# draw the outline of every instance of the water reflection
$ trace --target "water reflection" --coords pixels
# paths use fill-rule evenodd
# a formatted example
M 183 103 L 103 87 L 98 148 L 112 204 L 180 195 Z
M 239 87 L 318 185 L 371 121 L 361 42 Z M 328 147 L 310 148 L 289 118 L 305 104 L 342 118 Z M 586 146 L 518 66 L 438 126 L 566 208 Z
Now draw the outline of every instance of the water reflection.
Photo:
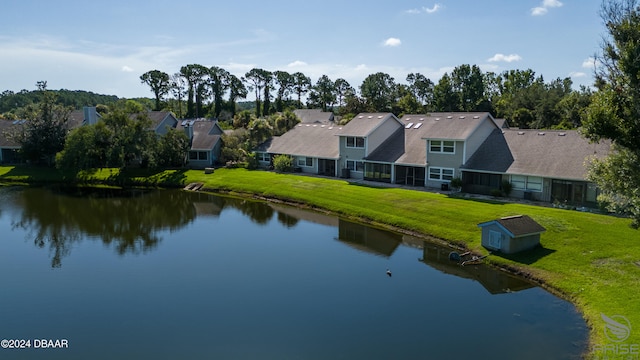
M 402 243 L 402 236 L 398 234 L 364 225 L 355 223 L 340 219 L 339 224 L 338 240 L 346 244 L 359 250 L 381 256 L 390 257 L 397 248 Z
M 295 208 L 230 197 L 222 197 L 209 194 L 178 191 L 150 191 L 137 189 L 55 188 L 34 188 L 20 191 L 18 196 L 7 198 L 23 208 L 20 216 L 12 222 L 12 227 L 23 229 L 38 248 L 48 247 L 52 253 L 51 262 L 52 267 L 60 267 L 64 257 L 69 255 L 73 243 L 85 238 L 100 239 L 104 244 L 114 247 L 118 254 L 143 253 L 155 249 L 162 240 L 158 233 L 165 230 L 175 231 L 187 225 L 197 217 L 219 217 L 225 208 L 238 210 L 257 224 L 266 225 L 275 217 L 283 227 L 293 228 L 302 220 L 338 227 L 337 241 L 357 250 L 383 257 L 390 257 L 402 243 L 423 248 L 423 256 L 420 261 L 442 272 L 478 281 L 492 294 L 521 290 L 532 287 L 530 283 L 483 265 L 463 266 L 448 260 L 450 249 L 430 242 L 311 211 Z
M 104 189 L 83 188 L 79 189 L 49 188 L 37 188 L 19 192 L 20 196 L 10 198 L 23 209 L 20 216 L 11 223 L 13 228 L 23 229 L 39 248 L 49 247 L 52 253 L 51 267 L 61 267 L 62 258 L 69 255 L 72 243 L 87 237 L 100 239 L 106 245 L 113 246 L 118 254 L 133 253 L 143 253 L 155 248 L 162 239 L 155 233 L 162 229 L 176 230 L 196 218 L 196 211 L 191 200 L 177 192 L 149 192 L 138 190 Z
M 494 294 L 513 292 L 531 288 L 536 286 L 525 280 L 512 276 L 505 272 L 494 269 L 482 264 L 461 266 L 459 263 L 449 260 L 449 254 L 452 250 L 446 247 L 438 246 L 423 240 L 423 257 L 419 260 L 429 266 L 447 274 L 451 274 L 463 278 L 471 279 L 480 283 L 489 293 Z

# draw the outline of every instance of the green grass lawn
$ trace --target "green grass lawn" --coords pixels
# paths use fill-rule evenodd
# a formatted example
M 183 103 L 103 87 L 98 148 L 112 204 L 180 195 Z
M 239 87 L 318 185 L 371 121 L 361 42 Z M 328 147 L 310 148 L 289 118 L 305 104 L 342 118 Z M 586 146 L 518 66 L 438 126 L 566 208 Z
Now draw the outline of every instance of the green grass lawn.
M 630 220 L 616 217 L 562 209 L 502 202 L 473 200 L 422 191 L 356 185 L 340 179 L 329 179 L 261 171 L 250 171 L 242 169 L 218 169 L 212 174 L 194 170 L 181 170 L 157 172 L 104 170 L 75 174 L 61 173 L 54 170 L 5 167 L 0 167 L 0 182 L 32 182 L 73 181 L 80 183 L 96 183 L 175 187 L 194 182 L 204 182 L 205 190 L 283 200 L 331 212 L 363 221 L 439 238 L 483 254 L 488 253 L 480 244 L 480 230 L 476 224 L 501 217 L 526 213 L 548 230 L 541 237 L 542 248 L 521 255 L 501 256 L 492 254 L 487 259 L 493 264 L 507 268 L 543 282 L 546 287 L 573 302 L 581 311 L 591 327 L 591 345 L 613 344 L 605 336 L 605 324 L 600 315 L 622 315 L 631 322 L 632 332 L 624 344 L 640 344 L 640 297 L 636 296 L 640 287 L 640 232 L 630 228 Z

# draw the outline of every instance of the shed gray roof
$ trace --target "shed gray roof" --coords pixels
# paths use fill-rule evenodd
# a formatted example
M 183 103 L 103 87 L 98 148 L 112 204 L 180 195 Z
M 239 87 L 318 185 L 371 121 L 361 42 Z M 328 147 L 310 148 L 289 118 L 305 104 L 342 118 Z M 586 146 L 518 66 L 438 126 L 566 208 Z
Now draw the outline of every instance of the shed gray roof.
M 556 131 L 550 130 L 533 130 L 501 129 L 493 132 L 485 141 L 462 168 L 463 170 L 518 175 L 528 175 L 570 180 L 582 180 L 586 178 L 587 167 L 584 162 L 592 157 L 602 158 L 608 155 L 610 151 L 610 142 L 604 142 L 597 144 L 590 143 L 575 130 Z
M 367 136 L 388 119 L 392 118 L 397 120 L 392 113 L 361 113 L 348 122 L 337 135 L 344 136 L 354 136 L 363 137 Z
M 478 224 L 479 227 L 483 227 L 490 224 L 497 223 L 506 230 L 511 233 L 512 237 L 519 237 L 527 235 L 538 234 L 547 230 L 527 215 L 516 215 Z
M 299 124 L 281 136 L 272 139 L 270 144 L 267 144 L 265 151 L 274 154 L 287 154 L 295 156 L 301 156 L 332 159 L 339 159 L 339 139 L 336 135 L 343 127 L 331 125 L 305 124 Z

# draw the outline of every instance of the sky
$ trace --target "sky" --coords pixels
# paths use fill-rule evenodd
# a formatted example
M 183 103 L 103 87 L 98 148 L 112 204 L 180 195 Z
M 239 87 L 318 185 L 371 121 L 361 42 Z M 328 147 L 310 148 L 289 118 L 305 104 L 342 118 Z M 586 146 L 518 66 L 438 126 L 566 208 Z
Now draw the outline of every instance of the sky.
M 477 65 L 484 73 L 531 69 L 547 81 L 571 76 L 575 88 L 593 85 L 593 58 L 598 52 L 606 31 L 599 15 L 601 0 L 396 0 L 392 1 L 306 0 L 259 1 L 239 0 L 212 1 L 208 0 L 113 0 L 109 1 L 43 0 L 4 0 L 0 20 L 0 91 L 35 90 L 37 81 L 46 80 L 49 89 L 83 90 L 126 98 L 154 96 L 149 87 L 141 83 L 140 76 L 149 70 L 158 70 L 171 74 L 177 73 L 181 66 L 192 64 L 220 67 L 240 77 L 253 68 L 305 73 L 315 83 L 320 76 L 327 75 L 332 81 L 342 77 L 357 89 L 368 75 L 381 72 L 391 75 L 397 83 L 405 83 L 408 73 L 421 73 L 436 83 L 445 74 L 462 64 Z

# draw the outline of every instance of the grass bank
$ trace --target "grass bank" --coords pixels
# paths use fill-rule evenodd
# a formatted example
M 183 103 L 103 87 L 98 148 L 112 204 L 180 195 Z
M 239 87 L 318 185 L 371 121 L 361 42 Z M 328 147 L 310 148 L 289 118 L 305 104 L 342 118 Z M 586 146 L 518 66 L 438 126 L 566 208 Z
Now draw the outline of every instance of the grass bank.
M 394 188 L 380 188 L 356 185 L 337 179 L 328 179 L 240 169 L 221 169 L 207 175 L 200 171 L 166 171 L 154 173 L 139 171 L 121 173 L 116 170 L 104 170 L 72 174 L 43 169 L 0 167 L 0 183 L 74 182 L 80 184 L 136 185 L 177 187 L 192 182 L 202 182 L 207 190 L 243 194 L 249 194 L 303 204 L 365 221 L 432 236 L 462 245 L 479 253 L 487 253 L 480 245 L 480 233 L 477 224 L 491 219 L 518 214 L 527 214 L 548 229 L 541 237 L 542 247 L 534 251 L 507 257 L 491 255 L 488 259 L 495 264 L 532 276 L 574 303 L 582 312 L 591 327 L 590 341 L 593 346 L 615 345 L 606 335 L 601 314 L 624 316 L 631 324 L 631 335 L 622 344 L 640 344 L 640 322 L 640 299 L 637 295 L 640 284 L 640 232 L 629 227 L 630 220 L 597 214 L 512 203 L 482 201 L 450 197 L 446 195 Z

